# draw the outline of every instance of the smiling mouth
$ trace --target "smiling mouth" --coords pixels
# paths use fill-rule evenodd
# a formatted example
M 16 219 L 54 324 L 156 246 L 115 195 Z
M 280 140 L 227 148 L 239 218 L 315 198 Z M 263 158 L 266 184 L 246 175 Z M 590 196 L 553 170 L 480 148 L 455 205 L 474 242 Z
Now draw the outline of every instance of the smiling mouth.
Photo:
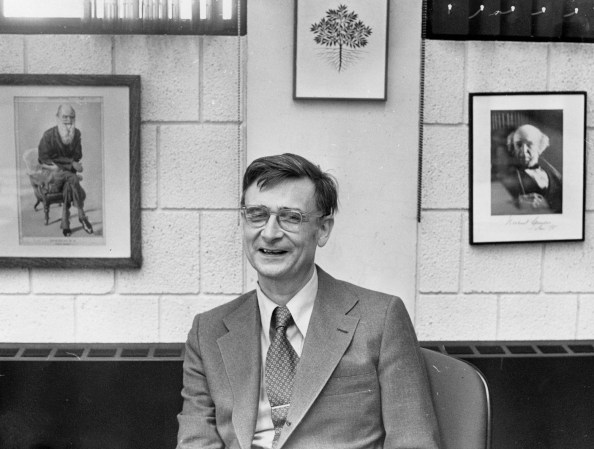
M 275 250 L 260 248 L 259 251 L 265 255 L 282 255 L 286 253 L 287 253 L 287 251 L 281 250 Z

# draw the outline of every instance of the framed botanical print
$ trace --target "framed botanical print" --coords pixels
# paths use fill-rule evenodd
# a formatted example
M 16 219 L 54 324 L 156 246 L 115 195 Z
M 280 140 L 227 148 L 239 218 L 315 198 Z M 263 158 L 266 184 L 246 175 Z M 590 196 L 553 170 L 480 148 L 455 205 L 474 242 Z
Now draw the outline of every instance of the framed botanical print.
M 361 100 L 386 100 L 388 23 L 388 0 L 345 0 L 337 2 L 330 0 L 296 0 L 295 24 L 294 99 L 338 99 Z

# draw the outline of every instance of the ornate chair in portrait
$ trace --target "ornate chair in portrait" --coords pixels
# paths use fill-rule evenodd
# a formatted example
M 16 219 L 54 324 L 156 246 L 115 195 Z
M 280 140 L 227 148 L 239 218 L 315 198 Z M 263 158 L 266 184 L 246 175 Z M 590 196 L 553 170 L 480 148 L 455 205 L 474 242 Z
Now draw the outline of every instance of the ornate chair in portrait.
M 42 202 L 44 209 L 45 225 L 48 225 L 49 221 L 49 212 L 51 204 L 62 204 L 64 201 L 62 192 L 58 192 L 52 193 L 48 192 L 43 180 L 45 179 L 43 166 L 38 161 L 38 148 L 32 148 L 25 151 L 23 155 L 23 160 L 25 164 L 27 174 L 37 201 L 34 206 L 34 210 L 37 211 L 37 206 Z M 83 179 L 79 174 L 79 179 Z

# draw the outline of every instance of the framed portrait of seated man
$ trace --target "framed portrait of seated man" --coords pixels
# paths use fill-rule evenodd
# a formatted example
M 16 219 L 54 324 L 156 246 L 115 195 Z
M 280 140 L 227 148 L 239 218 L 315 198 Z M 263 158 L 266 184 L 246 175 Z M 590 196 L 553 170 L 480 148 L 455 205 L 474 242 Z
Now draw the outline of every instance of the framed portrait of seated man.
M 0 266 L 51 267 L 140 267 L 139 141 L 140 129 L 140 76 L 82 75 L 8 75 L 0 75 L 0 196 Z
M 525 242 L 584 241 L 585 193 L 586 104 L 586 92 L 541 92 L 515 93 L 471 93 L 469 98 L 470 124 L 470 208 L 470 244 Z

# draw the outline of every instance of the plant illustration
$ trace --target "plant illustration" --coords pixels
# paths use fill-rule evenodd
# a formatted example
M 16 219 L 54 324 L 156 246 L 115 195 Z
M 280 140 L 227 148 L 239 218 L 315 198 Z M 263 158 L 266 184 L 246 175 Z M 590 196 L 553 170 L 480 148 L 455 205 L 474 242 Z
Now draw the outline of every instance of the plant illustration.
M 365 47 L 368 43 L 368 38 L 372 33 L 372 28 L 364 24 L 358 17 L 357 13 L 348 11 L 347 6 L 342 4 L 336 9 L 329 9 L 324 17 L 317 23 L 312 24 L 310 30 L 314 35 L 314 42 L 324 47 L 320 54 L 340 72 L 346 69 L 361 57 L 361 48 Z

